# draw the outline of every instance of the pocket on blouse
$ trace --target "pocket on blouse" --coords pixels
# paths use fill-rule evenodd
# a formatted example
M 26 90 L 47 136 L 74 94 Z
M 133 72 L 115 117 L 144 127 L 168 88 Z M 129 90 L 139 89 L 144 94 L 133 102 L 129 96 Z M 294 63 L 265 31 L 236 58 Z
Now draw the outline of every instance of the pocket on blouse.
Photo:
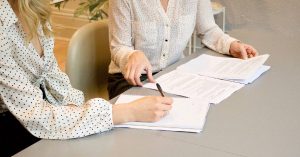
M 157 23 L 155 22 L 150 22 L 138 21 L 134 21 L 133 24 L 132 31 L 133 33 L 135 49 L 142 49 L 149 48 L 153 48 L 157 47 L 157 36 L 158 38 L 157 31 L 158 33 L 157 27 Z

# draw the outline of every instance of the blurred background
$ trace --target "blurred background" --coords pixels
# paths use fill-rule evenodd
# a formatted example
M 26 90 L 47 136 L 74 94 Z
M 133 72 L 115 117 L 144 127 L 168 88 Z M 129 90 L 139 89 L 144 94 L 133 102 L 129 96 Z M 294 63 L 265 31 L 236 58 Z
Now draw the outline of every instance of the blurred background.
M 225 18 L 226 26 L 226 32 L 231 35 L 245 42 L 254 45 L 262 54 L 272 50 L 272 47 L 276 45 L 278 48 L 282 49 L 283 53 L 290 48 L 295 51 L 299 51 L 300 39 L 300 0 L 214 0 L 214 2 L 218 2 L 226 8 L 226 14 Z M 75 31 L 80 27 L 90 22 L 87 15 L 83 14 L 78 17 L 74 17 L 73 13 L 81 1 L 79 0 L 70 0 L 59 10 L 52 5 L 53 12 L 52 21 L 56 37 L 55 54 L 63 71 L 66 57 L 68 42 Z M 222 16 L 217 15 L 215 17 L 218 24 L 222 22 Z

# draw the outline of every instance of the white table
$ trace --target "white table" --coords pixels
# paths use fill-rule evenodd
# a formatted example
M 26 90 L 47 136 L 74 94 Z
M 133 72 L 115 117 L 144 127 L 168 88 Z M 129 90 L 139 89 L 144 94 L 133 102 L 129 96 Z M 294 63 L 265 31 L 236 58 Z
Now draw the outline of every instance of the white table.
M 114 157 L 112 156 L 125 157 L 155 157 L 159 156 L 164 157 L 200 156 L 209 157 L 255 157 L 259 156 L 264 157 L 300 157 L 300 109 L 299 96 L 300 86 L 299 82 L 300 78 L 300 68 L 299 54 L 294 51 L 283 57 L 275 49 L 266 64 L 272 66 L 271 70 L 266 73 L 253 83 L 243 88 L 216 106 L 212 106 L 208 114 L 207 120 L 203 132 L 198 134 L 191 133 L 129 129 L 115 129 L 106 133 L 94 135 L 80 139 L 68 140 L 42 140 L 17 154 L 16 157 L 66 157 L 70 156 L 75 157 L 85 156 L 90 157 L 97 156 Z M 180 64 L 202 53 L 206 53 L 215 55 L 219 55 L 204 48 L 163 71 L 164 72 L 171 70 Z M 126 92 L 137 93 L 160 95 L 157 91 L 139 88 L 134 88 Z M 282 64 L 283 59 L 289 61 Z

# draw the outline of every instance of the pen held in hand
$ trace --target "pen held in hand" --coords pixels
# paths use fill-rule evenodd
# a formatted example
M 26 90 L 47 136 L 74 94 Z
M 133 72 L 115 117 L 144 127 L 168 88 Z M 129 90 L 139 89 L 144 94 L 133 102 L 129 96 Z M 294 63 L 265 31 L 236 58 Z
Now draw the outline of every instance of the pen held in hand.
M 160 93 L 163 98 L 164 96 L 163 91 L 161 87 L 157 82 L 156 84 L 157 88 Z

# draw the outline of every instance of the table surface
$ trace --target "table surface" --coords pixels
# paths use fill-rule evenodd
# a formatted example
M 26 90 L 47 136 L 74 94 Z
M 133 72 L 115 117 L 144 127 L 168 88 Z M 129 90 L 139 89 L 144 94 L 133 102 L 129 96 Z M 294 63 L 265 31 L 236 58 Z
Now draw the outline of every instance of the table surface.
M 178 157 L 186 156 L 225 157 L 243 157 L 247 156 L 278 157 L 300 157 L 300 110 L 299 97 L 300 86 L 299 82 L 300 78 L 299 65 L 300 65 L 299 56 L 295 51 L 289 54 L 291 55 L 282 56 L 278 53 L 272 53 L 266 64 L 271 66 L 271 69 L 256 80 L 253 84 L 247 85 L 217 105 L 212 105 L 208 113 L 206 122 L 204 129 L 201 133 L 193 133 L 162 131 L 145 130 L 121 128 L 116 128 L 109 132 L 93 135 L 79 139 L 67 140 L 42 140 L 15 155 L 17 157 L 65 157 L 70 156 L 74 157 L 87 156 L 91 157 L 96 156 L 102 156 L 109 157 L 113 156 L 132 157 L 142 157 L 167 156 Z M 173 69 L 177 66 L 201 54 L 221 55 L 204 48 L 162 71 L 156 77 Z M 137 93 L 147 95 L 160 95 L 157 91 L 140 88 L 134 88 L 126 92 L 132 94 Z M 283 65 L 281 61 L 285 61 Z

